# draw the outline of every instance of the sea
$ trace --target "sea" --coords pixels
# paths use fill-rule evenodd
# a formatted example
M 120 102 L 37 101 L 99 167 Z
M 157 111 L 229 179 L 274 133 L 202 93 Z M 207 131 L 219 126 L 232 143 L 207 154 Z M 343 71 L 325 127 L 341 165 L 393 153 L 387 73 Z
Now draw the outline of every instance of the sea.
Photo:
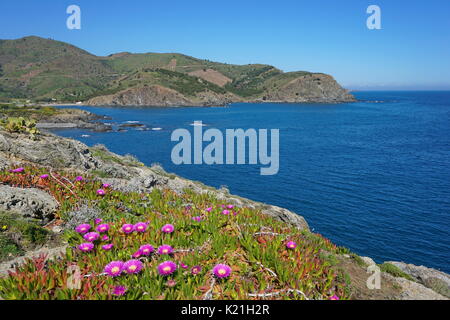
M 423 265 L 450 273 L 450 91 L 370 91 L 353 93 L 359 101 L 352 103 L 327 104 L 237 103 L 222 107 L 98 107 L 76 106 L 81 109 L 109 117 L 105 121 L 113 125 L 113 132 L 94 132 L 76 129 L 53 130 L 56 134 L 76 139 L 90 146 L 102 144 L 117 154 L 131 154 L 147 165 L 160 164 L 167 171 L 216 187 L 227 187 L 231 193 L 255 200 L 287 208 L 305 217 L 313 231 L 322 234 L 338 245 L 347 247 L 358 254 L 371 257 L 378 263 L 392 260 Z M 213 164 L 173 164 L 171 151 L 178 142 L 170 141 L 173 130 L 186 129 L 193 133 L 195 121 L 202 121 L 202 131 L 212 128 L 219 129 L 225 135 L 226 129 L 279 129 L 279 172 L 273 175 L 260 175 L 261 164 Z M 128 127 L 123 124 L 140 124 L 144 126 Z

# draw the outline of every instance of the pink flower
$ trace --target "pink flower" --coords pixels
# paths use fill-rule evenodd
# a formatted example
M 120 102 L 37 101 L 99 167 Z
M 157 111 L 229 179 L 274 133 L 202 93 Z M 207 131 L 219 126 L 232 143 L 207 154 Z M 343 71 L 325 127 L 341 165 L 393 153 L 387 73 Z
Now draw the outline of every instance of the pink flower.
M 140 222 L 134 225 L 135 232 L 136 231 L 142 233 L 146 231 L 148 226 L 147 225 L 147 224 L 143 222 Z
M 110 238 L 106 235 L 103 235 L 101 239 L 103 241 L 108 241 L 109 239 Z
M 99 218 L 98 218 L 94 220 L 94 222 L 96 225 L 100 224 L 103 220 Z
M 296 242 L 292 241 L 290 241 L 286 243 L 286 247 L 289 249 L 295 249 L 297 246 Z
M 40 179 L 48 179 L 49 175 L 48 174 L 44 174 L 40 176 Z
M 171 274 L 175 272 L 177 268 L 176 264 L 174 262 L 170 261 L 165 261 L 158 266 L 158 271 L 160 275 L 166 276 Z
M 79 181 L 79 182 L 84 180 L 82 176 L 77 176 L 75 179 L 75 181 Z
M 98 232 L 103 233 L 109 231 L 110 227 L 109 224 L 102 224 L 98 225 L 96 229 Z
M 17 168 L 10 171 L 13 173 L 20 173 L 24 172 L 25 169 L 21 167 L 19 168 Z
M 100 236 L 98 233 L 94 232 L 89 232 L 91 233 L 87 233 L 82 237 L 86 240 L 90 242 L 92 242 L 98 240 Z
M 103 189 L 99 189 L 95 192 L 99 195 L 104 196 L 106 193 L 107 192 Z
M 127 289 L 126 287 L 122 286 L 115 286 L 112 292 L 112 294 L 118 296 L 122 296 L 126 293 Z
M 110 187 L 110 184 L 104 183 L 103 185 L 102 183 L 102 188 L 106 188 L 105 189 Z
M 142 254 L 140 250 L 136 251 L 136 252 L 132 254 L 132 258 L 138 259 L 137 258 L 141 257 Z
M 200 273 L 202 269 L 202 267 L 197 265 L 195 267 L 194 265 L 191 269 L 191 274 L 196 275 Z
M 167 233 L 172 233 L 174 230 L 174 226 L 171 224 L 167 224 L 163 226 L 161 230 L 162 232 Z
M 223 216 L 224 215 L 227 215 L 231 212 L 230 211 L 225 209 L 225 210 L 222 211 Z
M 108 251 L 112 249 L 113 245 L 114 244 L 105 244 L 107 245 L 103 245 L 102 248 L 103 250 Z
M 333 296 L 328 299 L 330 300 L 340 300 L 340 299 L 337 295 L 333 295 Z
M 215 276 L 219 278 L 223 278 L 228 277 L 231 273 L 231 269 L 228 265 L 222 264 L 218 264 L 213 268 L 213 272 Z
M 142 269 L 143 267 L 143 263 L 140 261 L 135 259 L 127 261 L 123 266 L 123 269 L 129 274 L 135 274 L 139 273 Z
M 193 220 L 197 222 L 201 222 L 202 220 L 202 216 L 194 216 L 196 217 L 192 217 L 192 221 Z
M 113 277 L 119 276 L 122 272 L 124 267 L 124 263 L 121 261 L 112 261 L 107 265 L 105 266 L 104 271 L 106 273 L 110 276 Z
M 233 209 L 234 207 L 234 205 L 227 205 L 226 207 L 229 209 Z
M 176 286 L 177 282 L 175 280 L 171 279 L 167 281 L 166 284 L 168 287 L 172 287 Z
M 160 255 L 165 254 L 171 254 L 173 252 L 173 248 L 169 245 L 163 245 L 158 248 L 158 252 Z
M 180 267 L 183 269 L 187 269 L 188 267 L 186 264 L 182 263 L 180 263 Z
M 148 244 L 144 245 L 142 245 L 139 250 L 141 254 L 147 256 L 154 252 L 154 247 Z
M 89 231 L 91 227 L 89 224 L 81 224 L 75 228 L 75 231 L 81 234 L 83 234 Z
M 210 207 L 206 209 L 207 212 L 211 212 L 213 208 L 211 207 Z
M 78 246 L 78 249 L 83 252 L 88 252 L 92 250 L 93 250 L 94 246 L 95 245 L 89 242 L 87 243 L 83 243 Z
M 122 231 L 127 234 L 129 234 L 133 232 L 134 230 L 134 225 L 130 224 L 124 224 L 122 227 Z

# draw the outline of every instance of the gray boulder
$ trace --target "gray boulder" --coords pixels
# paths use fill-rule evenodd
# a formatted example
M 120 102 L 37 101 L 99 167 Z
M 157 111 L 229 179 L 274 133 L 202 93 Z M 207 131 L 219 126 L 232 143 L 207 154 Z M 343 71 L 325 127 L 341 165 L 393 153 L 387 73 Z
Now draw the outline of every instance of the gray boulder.
M 44 191 L 37 189 L 28 189 L 9 187 L 11 186 L 0 185 L 0 209 L 6 211 L 12 211 L 19 214 L 25 218 L 29 218 L 41 220 L 44 223 L 51 221 L 54 217 L 58 204 L 54 198 Z
M 46 166 L 50 166 L 54 168 L 75 169 L 80 169 L 84 170 L 99 167 L 99 162 L 90 152 L 88 147 L 80 142 L 74 140 L 61 138 L 50 134 L 44 135 L 39 135 L 39 140 L 31 140 L 28 135 L 13 133 L 0 132 L 0 152 L 12 157 L 37 164 Z
M 418 266 L 401 262 L 390 261 L 387 263 L 393 264 L 407 274 L 414 278 L 418 282 L 440 294 L 450 298 L 450 276 L 443 272 L 430 268 L 423 266 Z

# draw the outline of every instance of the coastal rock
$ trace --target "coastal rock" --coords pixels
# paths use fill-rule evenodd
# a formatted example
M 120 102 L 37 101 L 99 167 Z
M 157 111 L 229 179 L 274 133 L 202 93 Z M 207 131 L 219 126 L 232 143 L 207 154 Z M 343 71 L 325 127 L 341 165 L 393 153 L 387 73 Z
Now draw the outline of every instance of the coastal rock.
M 147 86 L 127 89 L 114 94 L 103 96 L 94 97 L 86 102 L 87 105 L 108 105 L 113 106 L 117 105 L 122 106 L 199 106 L 224 105 L 236 101 L 241 100 L 232 94 L 221 94 L 208 90 L 198 93 L 192 97 L 188 97 L 175 90 L 159 85 L 151 85 Z
M 361 257 L 362 260 L 367 266 L 376 265 L 376 263 L 372 258 L 368 257 Z
M 42 220 L 45 223 L 52 220 L 57 209 L 58 205 L 54 198 L 42 190 L 36 189 L 26 189 L 10 187 L 11 186 L 0 185 L 0 209 L 7 211 L 12 211 L 17 213 L 26 218 L 30 218 Z
M 268 205 L 264 210 L 263 208 L 262 213 L 274 217 L 279 220 L 294 226 L 301 230 L 309 230 L 309 228 L 308 224 L 304 218 L 302 216 L 295 214 L 288 210 L 283 208 L 271 205 Z
M 94 168 L 99 166 L 99 161 L 92 156 L 88 147 L 80 142 L 73 140 L 61 138 L 51 134 L 40 134 L 38 140 L 32 140 L 26 134 L 8 133 L 0 130 L 0 152 L 8 156 L 24 161 L 55 168 L 60 168 L 73 169 L 77 168 L 83 170 Z
M 262 99 L 264 102 L 277 102 L 300 103 L 322 103 L 345 102 L 349 102 L 356 101 L 354 97 L 346 90 L 339 85 L 332 76 L 324 74 L 307 74 L 294 79 L 286 84 L 269 91 Z
M 401 292 L 398 299 L 403 300 L 449 300 L 446 297 L 419 283 L 412 281 L 406 279 L 401 277 L 394 277 L 386 273 L 382 273 L 385 277 L 395 282 L 399 286 L 401 287 Z
M 423 266 L 418 266 L 401 262 L 389 261 L 389 263 L 394 265 L 404 272 L 412 277 L 420 283 L 436 292 L 449 298 L 450 298 L 450 276 L 447 274 L 437 270 Z

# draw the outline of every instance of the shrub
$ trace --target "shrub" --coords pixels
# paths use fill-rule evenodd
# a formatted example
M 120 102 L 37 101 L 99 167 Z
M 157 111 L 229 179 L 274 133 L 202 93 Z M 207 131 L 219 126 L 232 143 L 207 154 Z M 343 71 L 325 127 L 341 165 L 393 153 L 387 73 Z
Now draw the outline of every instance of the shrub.
M 386 263 L 386 262 L 380 265 L 380 271 L 388 273 L 395 277 L 402 277 L 406 279 L 411 281 L 415 281 L 415 279 L 401 270 L 401 269 L 394 265 L 390 263 Z
M 40 133 L 38 129 L 36 127 L 36 121 L 31 119 L 26 119 L 23 117 L 10 117 L 3 121 L 3 126 L 8 132 L 15 133 L 25 133 L 29 134 L 32 138 L 34 138 Z

